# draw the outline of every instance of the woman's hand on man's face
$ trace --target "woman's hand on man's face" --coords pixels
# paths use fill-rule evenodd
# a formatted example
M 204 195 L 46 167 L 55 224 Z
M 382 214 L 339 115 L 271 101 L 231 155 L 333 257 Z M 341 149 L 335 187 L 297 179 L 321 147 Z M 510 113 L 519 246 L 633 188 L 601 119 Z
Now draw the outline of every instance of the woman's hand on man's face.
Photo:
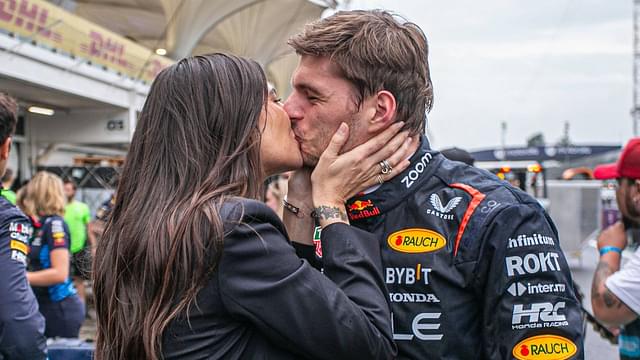
M 335 133 L 329 145 L 320 158 L 311 178 L 313 191 L 314 206 L 343 206 L 347 199 L 368 188 L 383 181 L 387 181 L 397 175 L 409 166 L 408 158 L 412 139 L 408 137 L 408 131 L 399 132 L 405 122 L 397 122 L 379 134 L 362 144 L 347 152 L 340 155 L 340 151 L 348 139 L 349 129 L 344 122 Z M 391 169 L 382 173 L 383 167 L 381 163 L 386 160 Z

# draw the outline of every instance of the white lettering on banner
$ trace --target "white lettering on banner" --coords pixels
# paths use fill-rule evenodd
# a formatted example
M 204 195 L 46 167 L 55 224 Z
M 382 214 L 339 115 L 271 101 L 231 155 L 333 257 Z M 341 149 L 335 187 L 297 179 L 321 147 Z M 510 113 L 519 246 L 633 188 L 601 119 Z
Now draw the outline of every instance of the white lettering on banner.
M 414 268 L 386 268 L 385 273 L 386 271 L 385 282 L 388 284 L 409 284 L 409 285 L 417 283 L 429 284 L 429 274 L 432 269 L 430 268 L 423 268 L 420 263 Z
M 558 260 L 559 254 L 554 252 L 549 252 L 547 253 L 541 252 L 539 253 L 534 253 L 525 255 L 524 258 L 520 256 L 510 256 L 505 258 L 506 267 L 508 276 L 531 274 L 549 271 L 561 271 Z
M 440 328 L 440 323 L 423 322 L 426 320 L 435 320 L 440 319 L 441 313 L 420 313 L 413 319 L 411 327 L 412 333 L 410 334 L 396 334 L 395 331 L 393 317 L 392 313 L 392 331 L 394 340 L 399 340 L 410 341 L 415 337 L 420 340 L 427 341 L 438 341 L 443 338 L 443 334 L 425 334 L 424 331 L 437 330 Z
M 529 304 L 514 304 L 512 315 L 512 329 L 538 328 L 549 327 L 567 326 L 566 315 L 558 313 L 567 306 L 565 302 L 558 302 L 555 305 L 549 302 L 544 303 L 532 303 L 529 308 L 524 308 Z
M 528 283 L 524 284 L 519 282 L 515 282 L 511 284 L 507 290 L 511 295 L 516 296 L 521 296 L 525 294 L 539 294 L 558 293 L 564 293 L 566 288 L 565 284 L 560 283 L 544 284 L 540 283 L 534 284 Z
M 554 239 L 548 236 L 544 236 L 540 234 L 534 234 L 530 236 L 528 235 L 521 234 L 514 238 L 508 238 L 508 248 L 514 248 L 530 246 L 547 245 L 551 245 L 551 246 L 555 245 Z
M 404 183 L 407 189 L 411 187 L 415 181 L 419 178 L 420 174 L 422 174 L 432 159 L 431 153 L 425 153 L 421 159 L 414 165 L 411 171 L 407 175 L 402 178 L 401 182 Z
M 439 303 L 440 301 L 435 295 L 430 293 L 426 294 L 422 293 L 389 293 L 389 297 L 391 302 L 400 303 Z

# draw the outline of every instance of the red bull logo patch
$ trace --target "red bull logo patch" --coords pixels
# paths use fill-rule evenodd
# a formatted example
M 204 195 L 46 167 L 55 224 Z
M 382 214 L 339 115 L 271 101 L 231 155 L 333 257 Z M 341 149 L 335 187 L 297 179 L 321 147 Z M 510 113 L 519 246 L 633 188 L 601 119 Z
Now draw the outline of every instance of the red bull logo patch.
M 553 335 L 540 335 L 527 338 L 516 344 L 512 351 L 513 356 L 517 359 L 522 360 L 527 360 L 531 359 L 540 360 L 559 360 L 568 359 L 577 352 L 577 346 L 571 341 L 561 336 Z
M 442 234 L 432 230 L 416 228 L 408 228 L 392 233 L 388 238 L 388 245 L 394 250 L 405 253 L 424 253 L 437 251 L 446 245 L 446 240 Z
M 372 200 L 357 200 L 347 207 L 348 215 L 350 220 L 355 220 L 367 218 L 381 214 L 379 208 L 375 206 Z

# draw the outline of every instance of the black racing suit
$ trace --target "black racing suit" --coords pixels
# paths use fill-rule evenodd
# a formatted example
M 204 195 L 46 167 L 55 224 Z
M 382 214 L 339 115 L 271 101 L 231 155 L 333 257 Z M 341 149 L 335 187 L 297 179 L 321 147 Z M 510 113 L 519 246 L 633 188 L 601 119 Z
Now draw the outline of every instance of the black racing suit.
M 533 359 L 552 354 L 559 358 L 583 359 L 582 317 L 572 284 L 570 271 L 560 247 L 556 227 L 536 200 L 485 171 L 446 159 L 440 154 L 430 150 L 427 139 L 423 136 L 420 147 L 411 158 L 411 165 L 402 173 L 368 194 L 361 194 L 348 201 L 347 208 L 351 224 L 377 235 L 380 241 L 384 274 L 392 307 L 394 338 L 398 346 L 400 359 Z
M 15 359 L 46 359 L 46 340 L 44 335 L 45 321 L 39 310 L 38 304 L 26 278 L 27 255 L 29 251 L 29 240 L 33 232 L 33 228 L 27 218 L 22 212 L 3 197 L 0 197 L 0 275 L 3 279 L 0 279 L 0 360 Z

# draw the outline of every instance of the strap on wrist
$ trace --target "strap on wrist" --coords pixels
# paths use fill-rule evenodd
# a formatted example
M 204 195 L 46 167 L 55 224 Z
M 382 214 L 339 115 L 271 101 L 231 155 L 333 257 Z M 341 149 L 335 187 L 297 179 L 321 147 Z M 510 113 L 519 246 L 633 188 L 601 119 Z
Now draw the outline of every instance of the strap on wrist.
M 605 246 L 599 249 L 600 255 L 601 256 L 609 252 L 616 252 L 619 254 L 621 254 L 622 250 L 620 248 L 613 246 Z

